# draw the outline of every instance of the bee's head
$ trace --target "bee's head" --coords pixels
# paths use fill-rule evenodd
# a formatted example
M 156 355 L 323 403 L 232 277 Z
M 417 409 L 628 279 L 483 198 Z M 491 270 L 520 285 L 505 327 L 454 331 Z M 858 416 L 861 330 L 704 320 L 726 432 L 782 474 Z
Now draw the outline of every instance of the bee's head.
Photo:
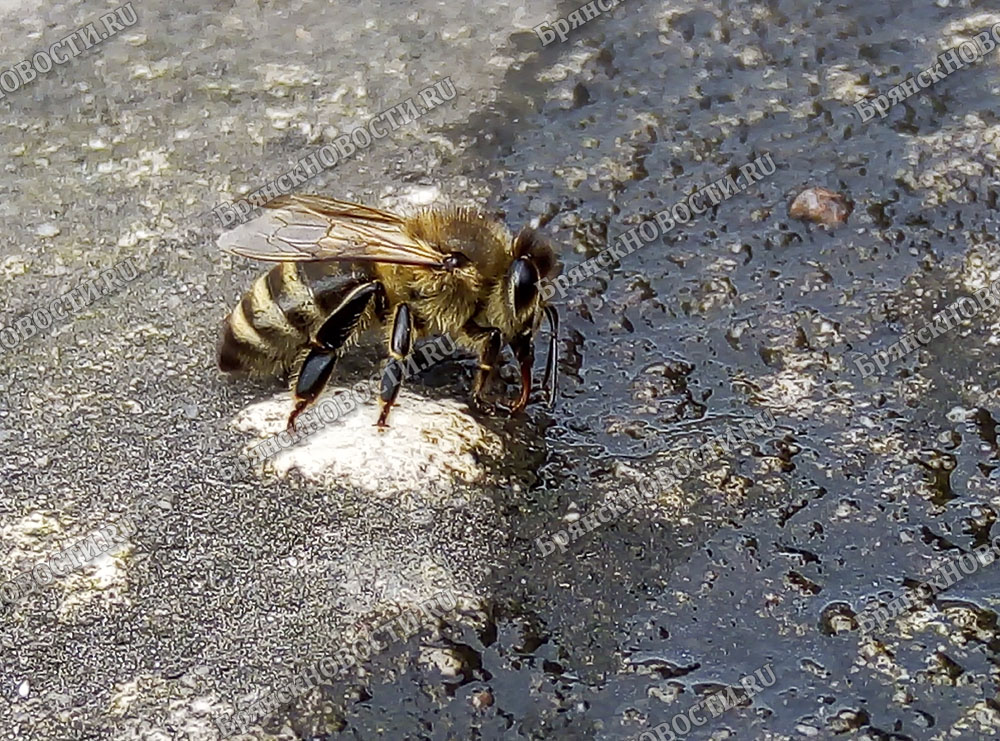
M 525 227 L 513 241 L 513 260 L 507 272 L 505 282 L 507 310 L 511 313 L 515 330 L 512 345 L 521 361 L 522 379 L 525 389 L 530 389 L 530 370 L 534 355 L 532 344 L 542 316 L 548 320 L 550 331 L 543 386 L 548 389 L 548 400 L 550 407 L 554 403 L 557 390 L 557 367 L 558 315 L 554 306 L 548 305 L 541 289 L 541 281 L 550 281 L 559 275 L 561 267 L 551 246 L 540 238 L 533 229 Z
M 533 321 L 541 302 L 539 289 L 541 279 L 550 280 L 558 275 L 561 267 L 551 246 L 540 238 L 533 229 L 526 227 L 514 238 L 513 249 L 513 260 L 507 272 L 505 283 L 508 309 L 515 318 L 529 321 Z

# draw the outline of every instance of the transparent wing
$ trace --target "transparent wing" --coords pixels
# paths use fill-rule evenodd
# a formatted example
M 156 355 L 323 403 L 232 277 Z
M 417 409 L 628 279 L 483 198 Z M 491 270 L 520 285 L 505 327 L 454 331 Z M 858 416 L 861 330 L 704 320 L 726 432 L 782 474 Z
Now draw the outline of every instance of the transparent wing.
M 217 244 L 226 252 L 254 259 L 279 262 L 320 261 L 376 262 L 441 268 L 445 256 L 431 245 L 407 234 L 404 219 L 391 213 L 362 205 L 314 195 L 287 195 L 271 201 L 262 216 L 221 235 Z

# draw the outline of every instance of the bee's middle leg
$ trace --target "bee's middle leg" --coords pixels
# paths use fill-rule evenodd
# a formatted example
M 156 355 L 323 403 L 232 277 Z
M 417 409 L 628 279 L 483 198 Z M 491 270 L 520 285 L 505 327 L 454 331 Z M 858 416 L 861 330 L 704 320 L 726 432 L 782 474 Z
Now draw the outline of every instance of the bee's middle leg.
M 500 329 L 493 327 L 482 327 L 474 322 L 470 321 L 463 326 L 463 330 L 468 337 L 480 346 L 479 367 L 473 389 L 473 397 L 477 404 L 481 404 L 483 395 L 499 364 L 503 338 Z
M 390 334 L 390 357 L 385 366 L 383 372 L 380 391 L 381 409 L 376 425 L 381 428 L 387 427 L 388 415 L 399 394 L 404 374 L 404 361 L 412 349 L 413 324 L 410 310 L 407 304 L 401 303 L 395 308 Z
M 295 406 L 288 419 L 288 428 L 294 430 L 295 419 L 320 395 L 331 375 L 341 348 L 356 331 L 361 317 L 374 297 L 376 304 L 376 314 L 380 316 L 385 312 L 386 301 L 384 285 L 377 281 L 371 281 L 354 288 L 329 315 L 316 333 L 312 347 L 300 366 L 293 391 Z

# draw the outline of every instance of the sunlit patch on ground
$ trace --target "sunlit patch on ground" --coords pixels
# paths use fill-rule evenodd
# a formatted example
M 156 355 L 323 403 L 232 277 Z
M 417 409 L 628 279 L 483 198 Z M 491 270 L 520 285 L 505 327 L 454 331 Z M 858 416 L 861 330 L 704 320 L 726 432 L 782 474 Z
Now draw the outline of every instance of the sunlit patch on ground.
M 379 410 L 375 403 L 364 404 L 322 428 L 298 444 L 279 451 L 264 464 L 283 478 L 293 470 L 312 482 L 336 481 L 381 496 L 430 488 L 432 481 L 436 490 L 446 491 L 449 483 L 456 485 L 482 482 L 486 470 L 478 460 L 481 454 L 496 456 L 502 452 L 502 442 L 469 414 L 467 406 L 459 402 L 431 400 L 403 390 L 390 416 L 388 429 L 380 429 L 375 424 Z M 264 438 L 279 434 L 285 429 L 292 402 L 286 393 L 269 400 L 252 404 L 242 411 L 233 422 L 236 429 Z

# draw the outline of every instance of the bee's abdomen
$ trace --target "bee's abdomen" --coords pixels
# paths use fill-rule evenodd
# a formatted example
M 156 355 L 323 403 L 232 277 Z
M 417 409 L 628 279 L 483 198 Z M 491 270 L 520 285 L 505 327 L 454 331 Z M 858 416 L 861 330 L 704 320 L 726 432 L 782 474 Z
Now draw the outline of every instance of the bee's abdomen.
M 267 273 L 259 277 L 224 322 L 218 346 L 217 361 L 222 372 L 245 372 L 265 374 L 285 372 L 325 319 L 339 303 L 346 292 L 361 282 L 349 273 L 345 274 L 329 263 L 279 263 Z

